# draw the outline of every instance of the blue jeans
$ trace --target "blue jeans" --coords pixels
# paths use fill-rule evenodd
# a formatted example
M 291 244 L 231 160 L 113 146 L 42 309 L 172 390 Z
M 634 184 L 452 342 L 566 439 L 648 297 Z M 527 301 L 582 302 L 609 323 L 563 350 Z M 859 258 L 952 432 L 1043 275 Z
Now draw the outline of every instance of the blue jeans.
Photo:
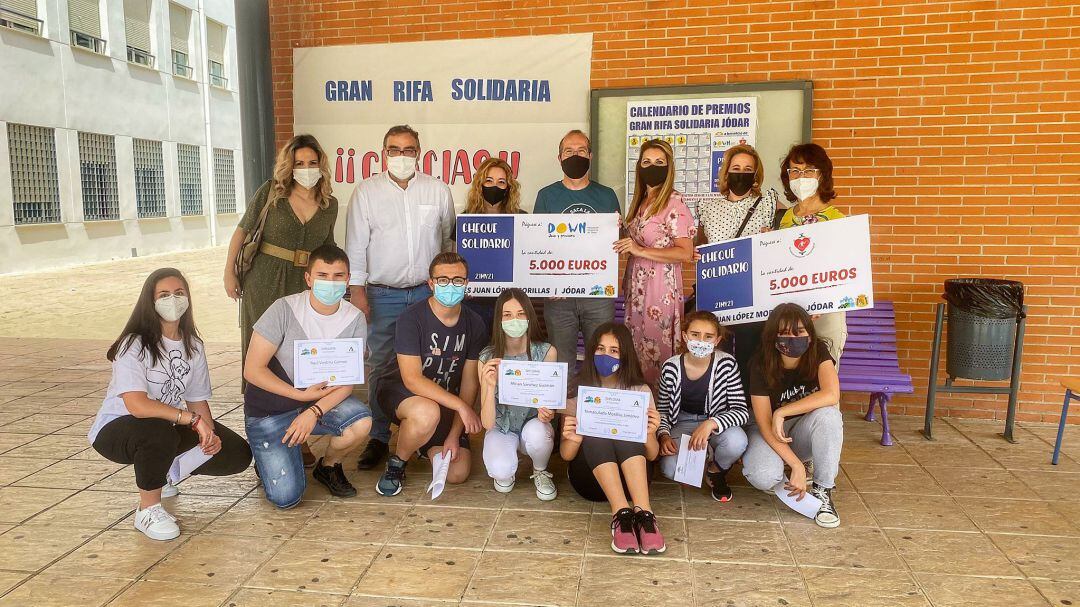
M 711 460 L 722 470 L 728 470 L 743 455 L 747 448 L 748 441 L 746 433 L 741 426 L 733 426 L 726 429 L 722 432 L 712 434 L 709 440 L 709 447 L 712 452 Z M 683 411 L 668 433 L 677 446 L 683 434 L 691 434 L 704 421 L 709 418 L 704 415 L 697 415 Z M 668 478 L 673 478 L 675 471 L 678 455 L 660 457 L 660 466 L 662 474 Z
M 306 479 L 300 445 L 289 447 L 281 441 L 288 428 L 303 409 L 299 408 L 281 414 L 263 417 L 245 417 L 245 426 L 254 459 L 268 500 L 279 508 L 286 509 L 293 507 L 300 502 L 306 487 Z M 350 396 L 326 413 L 313 429 L 312 435 L 322 435 L 341 436 L 348 427 L 370 416 L 372 411 L 355 396 Z
M 375 400 L 377 378 L 391 362 L 391 357 L 395 356 L 394 344 L 396 321 L 402 312 L 410 306 L 431 296 L 431 291 L 426 283 L 409 289 L 394 289 L 370 285 L 365 288 L 371 310 L 368 329 L 369 368 L 367 387 L 373 418 L 370 438 L 389 444 L 390 436 L 390 422 Z

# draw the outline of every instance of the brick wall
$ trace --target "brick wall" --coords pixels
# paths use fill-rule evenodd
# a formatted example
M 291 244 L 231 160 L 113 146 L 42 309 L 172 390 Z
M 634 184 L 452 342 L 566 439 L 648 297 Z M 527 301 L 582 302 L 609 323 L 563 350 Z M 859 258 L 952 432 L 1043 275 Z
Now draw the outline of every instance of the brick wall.
M 849 214 L 872 214 L 877 298 L 896 301 L 902 367 L 916 378 L 917 394 L 897 399 L 895 412 L 922 413 L 935 309 L 944 279 L 959 276 L 1003 277 L 1025 282 L 1030 313 L 1025 350 L 1020 420 L 1054 421 L 1063 395 L 1056 377 L 1080 374 L 1080 50 L 1080 6 L 1070 0 L 1018 0 L 947 2 L 919 0 L 687 1 L 598 2 L 586 0 L 440 1 L 360 1 L 270 0 L 277 140 L 292 135 L 292 47 L 591 32 L 594 37 L 591 85 L 595 88 L 808 79 L 814 81 L 813 140 L 827 148 L 836 165 L 837 205 Z M 940 414 L 1004 418 L 1005 396 L 939 396 Z M 848 407 L 864 402 L 863 395 L 851 395 Z

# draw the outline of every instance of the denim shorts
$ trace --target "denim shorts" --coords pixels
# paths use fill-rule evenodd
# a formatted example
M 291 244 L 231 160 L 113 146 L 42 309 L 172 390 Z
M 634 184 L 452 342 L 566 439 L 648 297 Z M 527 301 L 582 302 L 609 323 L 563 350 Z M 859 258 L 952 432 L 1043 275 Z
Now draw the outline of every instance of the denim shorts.
M 306 480 L 300 446 L 288 447 L 282 440 L 289 426 L 304 409 L 300 408 L 280 414 L 263 417 L 245 417 L 245 425 L 248 441 L 268 499 L 278 507 L 287 508 L 294 506 L 299 502 L 306 488 Z M 371 416 L 370 408 L 354 396 L 350 396 L 326 413 L 313 429 L 312 435 L 322 435 L 341 436 L 348 427 Z

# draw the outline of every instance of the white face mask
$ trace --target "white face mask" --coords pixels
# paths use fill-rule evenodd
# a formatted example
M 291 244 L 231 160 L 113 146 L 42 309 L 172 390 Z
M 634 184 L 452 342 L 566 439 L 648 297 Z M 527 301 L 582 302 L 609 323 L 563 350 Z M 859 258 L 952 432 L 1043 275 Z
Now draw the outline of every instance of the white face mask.
M 387 166 L 388 170 L 393 177 L 400 180 L 408 180 L 415 174 L 416 164 L 416 159 L 405 155 L 390 157 L 387 158 Z
M 312 168 L 293 169 L 293 178 L 295 182 L 307 189 L 311 189 L 320 181 L 321 177 L 320 169 L 316 167 L 310 167 Z
M 819 181 L 815 178 L 802 177 L 790 181 L 790 187 L 792 191 L 800 201 L 806 200 L 817 192 Z
M 161 318 L 169 322 L 174 322 L 179 320 L 189 308 L 189 297 L 182 295 L 169 295 L 156 300 L 154 304 L 156 311 Z

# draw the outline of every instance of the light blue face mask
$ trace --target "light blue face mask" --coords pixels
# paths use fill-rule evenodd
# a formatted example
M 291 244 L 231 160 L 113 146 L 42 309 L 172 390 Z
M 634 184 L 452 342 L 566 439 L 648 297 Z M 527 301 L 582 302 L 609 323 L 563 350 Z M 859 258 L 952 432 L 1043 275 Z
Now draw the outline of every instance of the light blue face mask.
M 433 293 L 436 300 L 445 307 L 452 307 L 461 303 L 465 296 L 466 286 L 456 286 L 449 284 L 444 286 L 436 284 Z
M 347 282 L 343 281 L 333 281 L 318 279 L 313 281 L 312 292 L 316 299 L 325 305 L 336 305 L 344 296 L 347 289 Z

